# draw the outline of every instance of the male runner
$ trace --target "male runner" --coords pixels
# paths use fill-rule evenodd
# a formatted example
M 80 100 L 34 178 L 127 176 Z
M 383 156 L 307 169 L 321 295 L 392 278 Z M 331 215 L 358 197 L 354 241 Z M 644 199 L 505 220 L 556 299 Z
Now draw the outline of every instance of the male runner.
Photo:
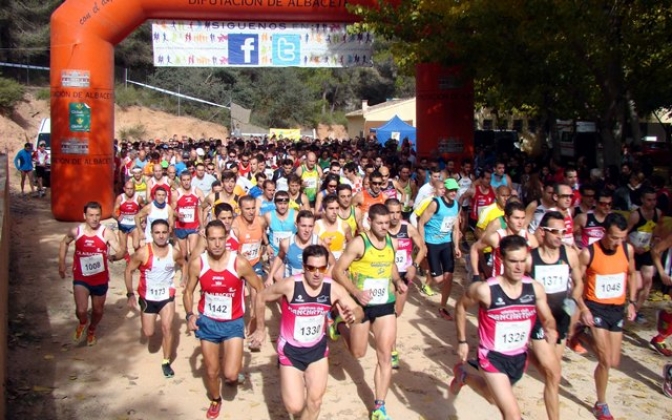
M 187 172 L 183 172 L 180 176 L 180 186 L 172 195 L 172 207 L 176 218 L 174 226 L 174 233 L 183 256 L 187 259 L 190 253 L 195 247 L 198 240 L 198 234 L 204 223 L 205 219 L 203 213 L 202 204 L 205 200 L 204 193 L 198 188 L 192 185 L 192 179 L 191 174 Z
M 175 312 L 175 296 L 174 277 L 176 269 L 181 269 L 185 263 L 182 253 L 169 243 L 169 225 L 166 220 L 158 219 L 150 225 L 152 241 L 135 252 L 131 257 L 125 271 L 125 281 L 129 308 L 141 310 L 141 324 L 144 335 L 151 338 L 154 334 L 157 315 L 161 318 L 162 342 L 162 350 L 163 354 L 162 369 L 165 378 L 173 378 L 174 372 L 170 365 L 173 340 L 172 324 Z M 133 273 L 137 268 L 140 272 L 140 279 L 137 292 L 139 296 L 137 301 L 133 289 Z M 184 284 L 182 279 L 179 284 Z
M 87 326 L 86 341 L 88 346 L 94 346 L 97 340 L 95 334 L 96 329 L 104 314 L 104 308 L 109 281 L 108 259 L 113 262 L 122 259 L 127 251 L 118 243 L 118 237 L 110 230 L 100 223 L 102 212 L 102 206 L 96 202 L 88 202 L 84 207 L 84 223 L 70 230 L 62 239 L 59 250 L 59 275 L 64 280 L 66 273 L 66 267 L 65 262 L 69 244 L 74 241 L 75 245 L 72 270 L 73 274 L 73 291 L 76 308 L 76 315 L 79 321 L 73 337 L 74 342 L 80 342 Z M 91 316 L 90 323 L 88 313 L 89 297 L 91 301 Z M 108 246 L 110 250 L 115 254 L 108 253 Z

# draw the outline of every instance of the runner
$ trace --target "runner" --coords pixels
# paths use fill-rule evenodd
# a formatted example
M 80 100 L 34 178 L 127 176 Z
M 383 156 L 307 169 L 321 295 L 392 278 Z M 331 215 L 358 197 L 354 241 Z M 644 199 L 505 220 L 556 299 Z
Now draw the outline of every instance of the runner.
M 171 378 L 175 375 L 171 365 L 171 353 L 173 349 L 173 330 L 172 326 L 175 313 L 175 295 L 174 278 L 176 269 L 181 269 L 185 263 L 181 252 L 169 243 L 169 223 L 165 220 L 160 219 L 154 221 L 150 227 L 152 238 L 152 242 L 141 248 L 132 255 L 125 271 L 125 282 L 129 307 L 136 310 L 140 309 L 142 330 L 146 337 L 154 336 L 157 314 L 161 319 L 162 343 L 163 360 L 162 369 L 165 378 Z M 137 268 L 140 272 L 140 279 L 137 292 L 139 296 L 137 301 L 133 289 L 133 273 Z M 184 284 L 183 278 L 179 284 Z
M 610 193 L 605 191 L 598 191 L 594 197 L 597 205 L 594 209 L 579 214 L 575 216 L 573 225 L 574 229 L 574 235 L 580 248 L 582 249 L 598 241 L 603 237 L 605 232 L 604 221 L 611 210 L 613 199 Z
M 263 216 L 269 228 L 269 256 L 272 257 L 278 255 L 280 242 L 284 239 L 289 237 L 296 232 L 296 225 L 295 223 L 297 210 L 289 209 L 289 195 L 287 191 L 278 191 L 275 195 L 274 200 L 275 206 L 275 210 L 267 213 Z
M 479 179 L 473 182 L 471 187 L 460 197 L 461 202 L 461 206 L 464 206 L 464 202 L 471 197 L 471 204 L 468 223 L 470 228 L 476 232 L 476 225 L 483 210 L 494 202 L 496 197 L 495 192 L 490 186 L 490 179 L 493 172 L 487 168 L 481 172 Z
M 309 205 L 312 209 L 315 207 L 316 195 L 319 181 L 323 176 L 321 168 L 316 165 L 317 157 L 314 152 L 309 152 L 306 157 L 305 164 L 302 164 L 296 171 L 297 176 L 301 177 L 303 190 L 309 200 Z
M 167 192 L 165 188 L 161 187 L 155 191 L 155 199 L 150 203 L 142 208 L 135 216 L 135 225 L 140 226 L 145 220 L 145 226 L 144 239 L 150 244 L 152 240 L 150 228 L 153 221 L 160 219 L 168 221 L 171 231 L 172 231 L 174 215 L 173 210 L 167 203 Z M 141 234 L 136 230 L 137 234 L 133 235 L 133 246 L 136 250 L 140 248 Z
M 545 213 L 555 206 L 555 203 L 553 199 L 554 191 L 554 184 L 550 182 L 546 182 L 543 186 L 541 198 L 531 201 L 526 208 L 526 215 L 525 224 L 529 233 L 534 234 L 536 231 L 539 224 Z
M 503 238 L 500 244 L 504 265 L 504 274 L 481 282 L 472 283 L 456 305 L 456 321 L 459 363 L 453 368 L 454 378 L 450 385 L 450 393 L 456 396 L 465 384 L 470 386 L 478 393 L 492 403 L 496 404 L 504 420 L 521 420 L 521 412 L 511 386 L 523 377 L 527 362 L 527 348 L 531 332 L 537 317 L 540 316 L 547 342 L 555 343 L 557 339 L 555 322 L 547 303 L 543 286 L 525 275 L 525 263 L 528 256 L 527 244 L 524 238 L 516 235 Z M 466 314 L 468 307 L 479 305 L 478 318 L 479 345 L 478 350 L 478 363 L 482 376 L 468 373 L 464 365 L 469 353 L 466 329 Z
M 340 257 L 345 249 L 346 244 L 352 240 L 353 235 L 349 224 L 338 217 L 339 204 L 338 203 L 338 197 L 334 194 L 328 196 L 323 200 L 324 210 L 322 217 L 315 222 L 314 232 L 330 250 L 336 260 Z
M 593 408 L 593 413 L 598 420 L 613 420 L 606 401 L 606 394 L 609 377 L 609 369 L 619 366 L 624 322 L 625 307 L 627 307 L 627 318 L 634 321 L 636 314 L 635 301 L 637 294 L 634 254 L 634 248 L 626 242 L 627 232 L 627 222 L 623 216 L 617 213 L 610 213 L 604 221 L 605 235 L 601 240 L 583 249 L 579 256 L 580 268 L 585 274 L 585 280 L 583 294 L 577 301 L 581 314 L 580 322 L 590 330 L 590 336 L 580 329 L 570 340 L 578 341 L 592 349 L 598 361 L 594 374 L 597 396 L 597 401 Z
M 454 244 L 459 244 L 461 232 L 459 221 L 459 206 L 455 199 L 459 188 L 457 181 L 453 178 L 448 178 L 438 190 L 438 194 L 423 213 L 418 222 L 418 230 L 427 247 L 427 257 L 430 273 L 426 278 L 426 283 L 420 288 L 421 292 L 428 296 L 436 295 L 432 288 L 433 283 L 441 286 L 441 297 L 438 315 L 447 320 L 453 319 L 446 307 L 452 288 L 455 258 L 461 258 L 461 250 Z
M 390 214 L 390 221 L 388 232 L 392 238 L 397 240 L 398 246 L 395 253 L 395 263 L 401 279 L 408 286 L 415 280 L 419 265 L 424 259 L 427 253 L 426 247 L 418 230 L 403 219 L 402 210 L 402 206 L 399 199 L 387 199 L 385 204 Z M 395 307 L 395 313 L 397 317 L 401 316 L 408 294 L 397 292 Z M 395 340 L 391 355 L 392 357 L 392 369 L 398 369 L 400 359 Z M 414 248 L 418 250 L 414 258 L 413 256 Z
M 46 192 L 46 188 L 44 185 L 46 178 L 47 166 L 49 163 L 50 155 L 46 148 L 46 144 L 44 141 L 40 141 L 38 145 L 38 150 L 34 152 L 34 156 L 35 176 L 37 183 L 38 191 L 38 195 L 42 198 Z
M 471 246 L 470 253 L 470 257 L 473 273 L 472 281 L 480 281 L 481 277 L 479 273 L 479 253 L 483 251 L 486 247 L 492 247 L 492 276 L 498 276 L 502 275 L 504 266 L 500 248 L 501 241 L 504 237 L 513 235 L 522 237 L 528 245 L 528 249 L 533 249 L 538 247 L 539 243 L 536 237 L 528 233 L 524 228 L 525 214 L 525 208 L 523 204 L 518 201 L 512 201 L 507 202 L 504 211 L 504 218 L 506 227 L 487 234 L 482 237 Z
M 268 227 L 266 220 L 258 215 L 256 209 L 256 200 L 250 196 L 247 195 L 240 197 L 239 204 L 241 211 L 240 217 L 235 218 L 231 227 L 233 233 L 240 243 L 239 254 L 245 258 L 253 268 L 255 272 L 259 277 L 263 277 L 265 274 L 263 270 L 261 258 L 262 252 L 262 246 L 268 246 L 268 238 L 265 233 Z
M 258 210 L 258 214 L 263 217 L 266 214 L 275 210 L 274 196 L 276 192 L 276 187 L 275 183 L 271 180 L 267 180 L 263 182 L 262 187 L 263 188 L 262 195 L 256 199 L 257 201 L 256 206 Z
M 198 240 L 198 234 L 203 225 L 204 218 L 202 210 L 202 205 L 205 200 L 204 193 L 198 188 L 192 185 L 192 179 L 191 174 L 187 172 L 183 172 L 180 176 L 180 187 L 173 193 L 172 206 L 176 218 L 174 226 L 174 232 L 179 248 L 186 260 L 195 247 Z
M 417 185 L 411 178 L 411 166 L 407 163 L 402 163 L 399 167 L 399 174 L 397 179 L 395 182 L 395 188 L 401 193 L 400 201 L 403 203 L 402 212 L 403 219 L 408 221 L 411 215 L 417 191 Z
M 100 223 L 102 212 L 102 206 L 96 202 L 88 202 L 84 207 L 84 223 L 68 231 L 61 241 L 59 252 L 59 275 L 64 280 L 66 273 L 66 266 L 65 262 L 69 245 L 74 241 L 75 245 L 72 268 L 73 276 L 73 291 L 76 309 L 76 313 L 79 323 L 74 333 L 73 340 L 79 344 L 88 325 L 86 336 L 87 346 L 92 346 L 96 344 L 96 329 L 104 314 L 104 308 L 109 281 L 108 260 L 114 262 L 122 259 L 127 251 L 119 245 L 117 236 L 110 230 Z M 89 297 L 91 301 L 91 314 L 90 323 L 88 314 L 89 304 Z
M 661 282 L 663 286 L 669 288 L 672 284 L 672 235 L 668 234 L 655 244 L 651 251 L 652 259 L 654 265 L 660 277 Z M 658 312 L 657 321 L 657 330 L 658 334 L 650 341 L 651 346 L 660 354 L 667 357 L 672 357 L 672 351 L 665 341 L 672 333 L 672 313 L 667 309 L 662 309 Z M 665 394 L 672 398 L 672 383 L 668 389 L 669 394 Z
M 142 197 L 146 197 L 147 193 L 147 182 L 145 177 L 143 174 L 143 169 L 138 166 L 134 166 L 131 171 L 132 177 L 129 179 L 134 183 L 135 192 Z
M 333 278 L 339 283 L 364 307 L 364 318 L 362 323 L 352 325 L 349 329 L 342 325 L 340 317 L 336 317 L 330 329 L 330 336 L 334 339 L 342 335 L 347 343 L 349 351 L 356 359 L 364 356 L 368 347 L 369 331 L 373 331 L 377 358 L 375 373 L 374 408 L 371 416 L 371 420 L 389 420 L 385 406 L 385 399 L 390 386 L 392 371 L 391 350 L 396 340 L 396 324 L 395 307 L 396 295 L 393 289 L 404 294 L 407 290 L 406 284 L 401 280 L 395 264 L 395 242 L 388 233 L 390 216 L 386 207 L 381 204 L 373 204 L 369 210 L 370 231 L 360 234 L 348 244 L 344 253 L 333 268 Z
M 167 176 L 164 176 L 163 169 L 161 165 L 153 165 L 152 177 L 147 181 L 147 185 L 146 194 L 143 198 L 147 204 L 154 199 L 155 192 L 158 187 L 162 187 L 168 191 L 171 191 L 171 186 Z M 170 194 L 168 197 L 168 204 L 172 203 Z
M 15 168 L 20 171 L 21 179 L 20 183 L 21 187 L 21 194 L 25 194 L 25 185 L 27 179 L 32 194 L 34 191 L 34 187 L 32 179 L 33 168 L 32 147 L 33 147 L 31 143 L 25 143 L 23 149 L 18 152 L 14 159 Z
M 347 222 L 354 237 L 357 231 L 358 222 L 362 217 L 361 211 L 352 205 L 353 191 L 351 186 L 347 184 L 340 184 L 337 189 L 337 194 L 339 207 L 338 214 L 339 219 Z
M 541 242 L 538 248 L 532 250 L 526 264 L 526 272 L 543 285 L 551 312 L 555 320 L 558 336 L 556 343 L 546 341 L 544 331 L 540 322 L 536 321 L 531 334 L 530 348 L 533 355 L 531 359 L 545 379 L 544 397 L 548 418 L 554 420 L 560 420 L 559 386 L 561 379 L 561 360 L 572 317 L 576 309 L 576 300 L 580 298 L 580 293 L 583 289 L 581 272 L 576 251 L 562 242 L 565 228 L 563 215 L 556 211 L 550 211 L 544 215 L 539 225 Z M 569 301 L 571 295 L 573 300 Z
M 636 323 L 646 323 L 646 320 L 641 310 L 650 292 L 655 272 L 650 250 L 656 225 L 662 217 L 662 211 L 656 208 L 656 192 L 652 189 L 648 187 L 643 187 L 641 193 L 641 197 L 642 205 L 630 214 L 628 221 L 628 241 L 634 248 L 635 256 L 636 274 L 638 293 L 636 301 L 637 312 Z
M 141 198 L 137 196 L 132 182 L 128 181 L 124 186 L 124 192 L 118 196 L 115 201 L 115 205 L 113 210 L 113 214 L 117 215 L 119 243 L 126 253 L 128 248 L 128 234 L 132 235 L 136 227 L 136 222 L 135 217 L 140 211 L 142 204 Z
M 295 174 L 290 174 L 288 181 L 288 187 L 290 202 L 290 208 L 297 211 L 302 210 L 312 210 L 310 206 L 309 200 L 306 194 L 301 191 L 301 178 Z
M 210 404 L 206 414 L 207 419 L 216 419 L 221 411 L 220 377 L 223 370 L 225 384 L 237 385 L 242 364 L 244 333 L 244 296 L 245 282 L 258 292 L 264 287 L 249 262 L 242 255 L 226 249 L 228 232 L 221 221 L 216 220 L 207 224 L 205 231 L 207 243 L 207 251 L 189 263 L 189 278 L 183 299 L 189 331 L 194 331 L 201 344 L 206 373 L 204 380 Z M 198 304 L 198 314 L 193 313 L 194 291 L 198 284 L 202 294 Z M 252 342 L 260 342 L 258 328 L 251 338 Z
M 266 303 L 282 298 L 280 329 L 277 350 L 279 357 L 281 392 L 285 407 L 291 416 L 305 420 L 316 420 L 319 415 L 322 399 L 325 393 L 329 372 L 328 356 L 329 350 L 325 333 L 326 315 L 333 305 L 337 305 L 344 321 L 350 324 L 362 319 L 363 315 L 361 307 L 357 305 L 344 288 L 327 276 L 329 251 L 321 245 L 310 245 L 304 250 L 302 257 L 304 273 L 282 279 L 257 295 L 256 308 L 256 316 L 259 334 L 254 339 L 263 341 Z M 253 344 L 261 346 L 261 341 Z
M 301 255 L 305 248 L 310 245 L 325 245 L 318 235 L 313 233 L 315 224 L 315 216 L 311 211 L 305 210 L 300 210 L 296 217 L 296 233 L 280 241 L 278 253 L 271 266 L 268 277 L 265 283 L 266 287 L 272 285 L 274 281 L 278 281 L 285 277 L 290 277 L 303 271 L 303 265 Z M 330 267 L 333 267 L 335 261 L 332 255 L 329 257 Z
M 556 210 L 563 214 L 565 218 L 565 235 L 563 239 L 563 243 L 569 246 L 575 246 L 574 241 L 572 208 L 572 201 L 574 197 L 572 189 L 569 185 L 561 183 L 556 183 L 554 187 L 554 193 L 553 197 L 555 204 L 555 206 L 548 210 Z
M 366 214 L 371 206 L 374 204 L 383 204 L 387 198 L 382 193 L 381 189 L 383 184 L 383 179 L 380 172 L 374 171 L 369 178 L 370 182 L 370 188 L 365 189 L 353 196 L 352 204 L 359 209 L 362 214 L 362 218 L 366 220 Z

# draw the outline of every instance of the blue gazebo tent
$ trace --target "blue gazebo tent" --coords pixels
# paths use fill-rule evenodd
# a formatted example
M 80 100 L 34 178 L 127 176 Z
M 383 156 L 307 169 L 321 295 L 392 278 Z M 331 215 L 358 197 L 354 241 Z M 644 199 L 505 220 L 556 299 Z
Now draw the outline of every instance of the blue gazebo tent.
M 393 118 L 382 126 L 378 127 L 375 131 L 378 142 L 383 145 L 390 139 L 398 140 L 399 144 L 401 144 L 405 138 L 408 138 L 411 144 L 412 148 L 416 149 L 416 128 L 408 124 L 395 115 Z

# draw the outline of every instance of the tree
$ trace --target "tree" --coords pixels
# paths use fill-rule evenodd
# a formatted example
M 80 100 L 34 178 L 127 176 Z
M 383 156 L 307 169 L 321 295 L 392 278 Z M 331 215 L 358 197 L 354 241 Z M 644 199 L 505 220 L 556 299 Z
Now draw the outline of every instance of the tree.
M 500 109 L 525 108 L 535 111 L 547 124 L 558 118 L 580 117 L 599 121 L 605 151 L 605 164 L 619 163 L 622 136 L 628 115 L 641 116 L 672 103 L 672 84 L 668 80 L 672 64 L 672 47 L 670 43 L 672 20 L 672 0 L 597 0 L 588 2 L 577 0 L 478 0 L 455 2 L 440 0 L 405 0 L 397 7 L 386 2 L 376 9 L 357 6 L 352 10 L 363 18 L 361 27 L 398 42 L 394 49 L 399 64 L 408 72 L 416 62 L 432 62 L 462 66 L 465 76 L 475 78 L 477 102 Z

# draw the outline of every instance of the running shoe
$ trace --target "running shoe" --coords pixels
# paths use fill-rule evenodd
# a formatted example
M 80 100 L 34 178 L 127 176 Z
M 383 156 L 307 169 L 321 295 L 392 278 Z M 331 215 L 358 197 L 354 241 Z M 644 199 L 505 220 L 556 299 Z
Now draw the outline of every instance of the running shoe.
M 453 367 L 453 371 L 454 377 L 450 384 L 449 389 L 450 394 L 457 396 L 464 385 L 467 374 L 463 364 L 459 363 Z
M 672 357 L 672 351 L 667 345 L 664 341 L 660 342 L 656 341 L 655 337 L 650 342 L 651 347 L 655 350 L 660 354 L 666 357 Z
M 398 351 L 392 351 L 391 356 L 391 361 L 392 369 L 399 369 L 399 355 Z
M 175 374 L 173 369 L 171 367 L 170 363 L 162 363 L 162 370 L 165 378 L 173 378 Z
M 580 340 L 580 336 L 582 333 L 580 330 L 573 334 L 568 341 L 568 346 L 571 350 L 580 355 L 583 355 L 588 353 L 587 349 L 581 344 Z
M 83 324 L 78 324 L 78 325 L 73 335 L 73 341 L 75 342 L 79 342 L 82 340 L 83 334 L 87 324 Z
M 639 312 L 636 314 L 635 321 L 637 324 L 646 324 L 647 322 L 647 320 L 644 315 L 640 312 Z
M 329 337 L 332 341 L 336 341 L 340 338 L 340 334 L 338 331 L 338 325 L 344 321 L 339 315 L 333 320 L 330 311 L 327 316 L 328 328 L 328 333 Z
M 88 331 L 87 329 L 87 334 L 86 338 L 87 346 L 92 347 L 90 346 L 94 346 L 97 342 L 97 339 L 95 335 L 95 331 L 89 329 Z
M 391 419 L 386 412 L 385 406 L 384 404 L 379 406 L 372 412 L 371 416 L 371 420 L 391 420 Z
M 437 291 L 436 293 L 428 284 L 423 284 L 420 288 L 420 292 L 426 296 L 431 297 L 437 295 Z
M 438 316 L 444 319 L 449 321 L 453 321 L 454 318 L 452 316 L 445 308 L 439 308 L 438 311 Z
M 662 389 L 665 396 L 672 398 L 672 364 L 666 364 L 663 369 L 663 380 Z
M 598 420 L 614 420 L 614 418 L 611 414 L 607 404 L 605 403 L 600 404 L 596 402 L 593 408 L 593 414 L 596 418 Z
M 210 405 L 208 409 L 206 414 L 206 418 L 210 420 L 216 419 L 219 415 L 221 408 L 222 403 L 221 405 L 222 400 L 221 397 L 220 398 L 211 400 Z

